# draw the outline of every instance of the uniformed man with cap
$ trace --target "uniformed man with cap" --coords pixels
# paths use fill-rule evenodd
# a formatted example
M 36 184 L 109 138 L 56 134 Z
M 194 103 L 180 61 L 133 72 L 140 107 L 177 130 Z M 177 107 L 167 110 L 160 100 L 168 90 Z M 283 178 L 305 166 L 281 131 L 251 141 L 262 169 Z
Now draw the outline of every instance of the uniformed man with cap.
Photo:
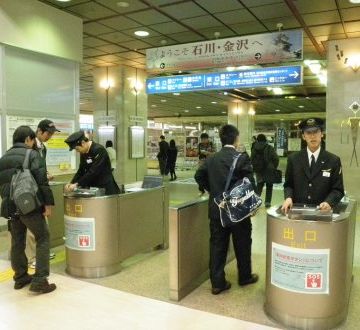
M 104 188 L 106 195 L 120 194 L 120 190 L 113 177 L 111 169 L 111 163 L 107 151 L 103 146 L 88 139 L 85 135 L 83 131 L 79 131 L 70 135 L 65 141 L 69 145 L 70 151 L 74 149 L 80 153 L 80 164 L 77 172 L 70 183 L 64 186 L 66 192 L 74 191 L 78 187 L 88 188 L 93 187 Z
M 294 203 L 308 204 L 319 206 L 320 210 L 331 210 L 342 198 L 344 194 L 343 178 L 340 158 L 321 147 L 324 125 L 323 119 L 317 118 L 310 118 L 302 121 L 299 126 L 302 132 L 302 138 L 306 141 L 307 147 L 289 156 L 285 175 L 284 192 L 284 196 L 285 200 L 282 206 L 282 211 L 287 213 Z

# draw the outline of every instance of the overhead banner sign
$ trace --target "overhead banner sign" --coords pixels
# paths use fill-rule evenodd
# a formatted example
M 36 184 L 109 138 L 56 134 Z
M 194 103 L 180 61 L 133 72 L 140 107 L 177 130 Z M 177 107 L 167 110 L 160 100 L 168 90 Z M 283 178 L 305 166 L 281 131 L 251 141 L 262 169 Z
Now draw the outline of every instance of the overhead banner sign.
M 302 84 L 302 66 L 285 66 L 283 67 L 272 67 L 241 71 L 224 72 L 184 75 L 150 78 L 146 80 L 146 88 L 147 94 L 165 93 L 184 92 L 188 91 L 209 90 L 215 89 L 220 90 L 240 88 L 259 87 L 286 85 L 297 85 Z
M 241 36 L 223 39 L 205 41 L 148 49 L 146 51 L 146 64 L 148 72 L 187 70 L 232 66 L 251 65 L 296 60 L 302 60 L 303 56 L 303 34 L 302 30 L 289 30 L 278 32 L 245 36 Z

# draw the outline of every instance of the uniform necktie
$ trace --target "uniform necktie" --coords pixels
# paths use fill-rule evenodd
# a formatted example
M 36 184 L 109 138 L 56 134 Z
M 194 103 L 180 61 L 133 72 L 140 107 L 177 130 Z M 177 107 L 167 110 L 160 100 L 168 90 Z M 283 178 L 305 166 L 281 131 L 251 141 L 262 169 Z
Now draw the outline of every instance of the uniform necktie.
M 310 173 L 312 173 L 314 169 L 315 165 L 315 157 L 312 153 L 311 158 L 310 169 Z

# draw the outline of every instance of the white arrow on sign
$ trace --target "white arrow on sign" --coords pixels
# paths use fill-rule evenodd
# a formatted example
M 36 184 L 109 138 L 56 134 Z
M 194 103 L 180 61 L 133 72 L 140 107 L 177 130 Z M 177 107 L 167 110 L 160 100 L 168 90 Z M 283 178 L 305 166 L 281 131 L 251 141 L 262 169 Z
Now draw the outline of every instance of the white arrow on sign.
M 294 77 L 295 80 L 299 75 L 300 74 L 296 71 L 295 70 L 293 74 L 289 74 L 289 76 Z
M 149 83 L 148 86 L 149 90 L 150 89 L 154 86 L 156 85 Z

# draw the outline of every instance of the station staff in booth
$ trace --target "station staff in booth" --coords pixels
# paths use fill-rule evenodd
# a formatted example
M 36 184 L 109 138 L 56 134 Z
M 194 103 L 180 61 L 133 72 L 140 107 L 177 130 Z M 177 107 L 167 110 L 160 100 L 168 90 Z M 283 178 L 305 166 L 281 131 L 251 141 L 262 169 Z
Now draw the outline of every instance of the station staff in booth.
M 305 140 L 307 147 L 289 156 L 285 175 L 284 192 L 284 201 L 282 207 L 282 212 L 287 213 L 294 203 L 317 205 L 322 210 L 330 210 L 341 200 L 344 195 L 344 189 L 341 162 L 339 157 L 325 150 L 321 145 L 324 127 L 324 123 L 322 119 L 318 118 L 310 118 L 302 121 L 299 126 L 302 132 L 302 138 Z
M 88 139 L 85 135 L 83 131 L 79 131 L 70 135 L 65 141 L 69 145 L 70 151 L 74 149 L 80 154 L 80 164 L 77 172 L 71 181 L 72 182 L 65 185 L 65 191 L 68 192 L 74 191 L 77 187 L 87 188 L 91 187 L 104 188 L 106 195 L 120 194 L 120 190 L 112 175 L 111 164 L 110 159 L 106 150 L 103 146 Z

